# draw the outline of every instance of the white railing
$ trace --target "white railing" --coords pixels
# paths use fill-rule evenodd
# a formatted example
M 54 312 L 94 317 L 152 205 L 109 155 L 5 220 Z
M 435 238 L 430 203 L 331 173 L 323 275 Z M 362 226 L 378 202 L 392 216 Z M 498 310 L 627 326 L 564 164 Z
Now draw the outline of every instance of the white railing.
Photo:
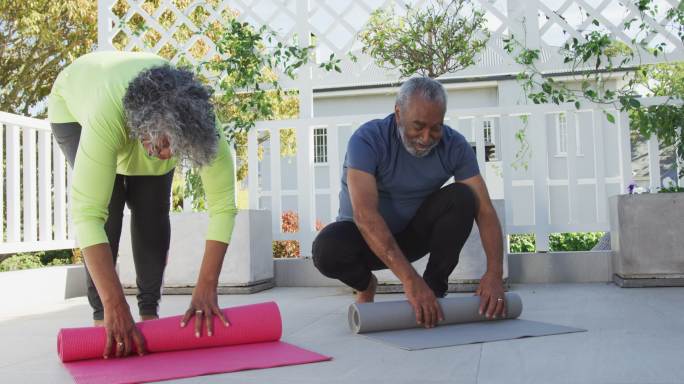
M 5 191 L 0 200 L 0 214 L 3 224 L 0 228 L 0 254 L 44 250 L 74 248 L 75 243 L 68 230 L 67 205 L 67 182 L 70 172 L 64 157 L 52 135 L 47 121 L 0 112 L 0 157 L 5 164 L 0 171 L 2 178 L 0 189 Z
M 614 124 L 607 122 L 602 110 L 595 106 L 577 112 L 573 106 L 532 105 L 451 110 L 446 114 L 446 123 L 461 132 L 476 148 L 478 164 L 488 184 L 502 184 L 506 218 L 505 233 L 534 233 L 537 237 L 537 249 L 548 250 L 548 234 L 558 232 L 608 230 L 607 196 L 624 193 L 632 178 L 631 152 L 628 119 L 625 114 L 610 110 L 617 118 Z M 310 245 L 317 232 L 315 228 L 318 219 L 324 224 L 334 220 L 338 213 L 341 171 L 347 142 L 353 131 L 364 122 L 385 115 L 357 115 L 306 119 L 259 122 L 248 134 L 248 182 L 250 209 L 272 209 L 272 229 L 274 240 L 299 240 L 303 257 L 310 254 Z M 0 208 L 3 224 L 0 228 L 0 254 L 76 247 L 68 227 L 67 202 L 67 183 L 70 173 L 63 155 L 53 137 L 46 121 L 0 112 L 0 157 L 3 161 Z M 485 137 L 482 123 L 484 119 L 498 121 L 493 125 L 501 143 L 495 148 L 499 162 L 485 163 Z M 660 186 L 660 155 L 657 138 L 649 142 L 650 191 L 655 192 Z M 565 155 L 556 154 L 554 115 L 565 113 L 567 121 L 567 150 Z M 296 157 L 290 159 L 282 158 L 279 153 L 281 133 L 285 129 L 295 129 Z M 326 128 L 325 163 L 314 163 L 314 129 Z M 287 210 L 297 211 L 299 218 L 299 232 L 283 234 L 280 215 Z M 515 158 L 521 153 L 521 143 L 514 135 L 524 126 L 530 150 L 521 162 Z M 266 131 L 270 134 L 263 155 L 259 156 L 258 139 Z M 500 166 L 500 175 L 487 171 Z M 643 100 L 643 104 L 658 102 L 656 98 Z
M 476 146 L 477 159 L 481 170 L 485 170 L 485 140 L 481 122 L 496 118 L 502 146 L 496 149 L 500 162 L 506 216 L 505 233 L 535 233 L 538 250 L 548 250 L 548 235 L 556 232 L 609 231 L 607 200 L 610 195 L 625 194 L 632 177 L 631 154 L 628 116 L 618 111 L 606 111 L 616 116 L 616 123 L 608 122 L 602 109 L 596 106 L 577 111 L 573 105 L 532 105 L 511 107 L 494 107 L 448 111 L 445 123 L 457 129 Z M 259 122 L 249 134 L 248 147 L 249 174 L 248 183 L 251 209 L 271 209 L 273 239 L 278 240 L 299 240 L 303 257 L 310 254 L 310 245 L 317 232 L 315 226 L 317 219 L 325 218 L 324 223 L 334 220 L 337 215 L 341 172 L 347 140 L 355 129 L 367 120 L 385 116 L 377 115 L 362 115 Z M 273 148 L 280 148 L 280 132 L 286 129 L 296 129 L 296 158 L 284 159 Z M 327 128 L 327 164 L 315 164 L 313 135 L 316 128 Z M 556 154 L 556 136 L 555 115 L 564 113 L 567 119 L 566 154 Z M 281 214 L 288 210 L 297 211 L 299 218 L 299 232 L 285 234 L 281 229 Z M 523 145 L 514 135 L 524 127 L 530 151 L 521 160 L 515 160 Z M 260 159 L 257 141 L 266 131 L 270 135 Z M 659 169 L 659 151 L 650 154 L 651 170 Z M 482 172 L 488 184 L 493 184 L 497 175 L 491 172 Z M 650 174 L 654 187 L 660 184 L 659 171 Z

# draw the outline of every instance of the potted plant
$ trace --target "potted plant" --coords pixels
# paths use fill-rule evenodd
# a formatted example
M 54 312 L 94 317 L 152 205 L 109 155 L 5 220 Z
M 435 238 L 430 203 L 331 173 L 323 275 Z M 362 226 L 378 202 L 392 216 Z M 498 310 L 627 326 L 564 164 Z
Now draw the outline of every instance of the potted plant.
M 657 193 L 632 194 L 613 196 L 609 199 L 611 231 L 611 242 L 613 250 L 613 270 L 615 283 L 623 287 L 684 286 L 684 236 L 682 236 L 682 212 L 684 212 L 684 188 L 671 187 L 664 189 Z

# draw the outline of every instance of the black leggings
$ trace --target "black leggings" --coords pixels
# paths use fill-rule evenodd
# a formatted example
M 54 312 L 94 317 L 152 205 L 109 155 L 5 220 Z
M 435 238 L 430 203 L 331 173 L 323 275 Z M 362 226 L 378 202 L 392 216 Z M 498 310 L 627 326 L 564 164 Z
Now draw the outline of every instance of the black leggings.
M 163 277 L 170 241 L 170 221 L 169 216 L 171 187 L 174 170 L 166 174 L 159 176 L 128 176 L 117 174 L 108 209 L 109 214 L 104 226 L 115 263 L 118 255 L 124 207 L 126 203 L 131 211 L 131 236 L 133 255 L 137 278 L 139 315 L 144 316 L 157 316 Z M 51 124 L 53 134 L 69 164 L 73 168 L 81 132 L 81 126 L 77 123 Z M 93 311 L 93 318 L 101 321 L 104 317 L 103 305 L 86 266 L 87 282 L 87 296 Z
M 477 207 L 476 199 L 473 192 L 467 185 L 460 183 L 453 183 L 435 192 L 426 198 L 409 224 L 404 230 L 394 235 L 400 249 L 411 263 L 430 253 L 428 263 L 423 278 L 437 297 L 444 297 L 448 288 L 448 278 L 458 263 L 460 252 L 471 231 Z M 371 271 L 376 270 L 387 269 L 386 265 L 373 253 L 362 236 L 355 223 L 347 221 L 339 221 L 326 226 L 315 239 L 312 250 L 314 264 L 323 275 L 340 280 L 347 285 L 359 291 L 367 289 L 371 279 Z

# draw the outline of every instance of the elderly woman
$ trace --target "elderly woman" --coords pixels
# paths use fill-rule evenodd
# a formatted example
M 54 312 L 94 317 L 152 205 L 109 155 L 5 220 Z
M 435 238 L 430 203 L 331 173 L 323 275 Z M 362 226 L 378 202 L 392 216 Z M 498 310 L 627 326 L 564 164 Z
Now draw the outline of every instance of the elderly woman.
M 137 278 L 139 314 L 142 320 L 157 319 L 162 282 L 170 240 L 170 197 L 173 174 L 179 158 L 199 168 L 206 193 L 210 217 L 203 260 L 189 308 L 181 322 L 184 327 L 194 315 L 196 336 L 200 337 L 203 322 L 208 336 L 212 334 L 214 315 L 226 326 L 230 325 L 219 310 L 217 299 L 217 283 L 223 261 L 232 233 L 236 211 L 234 196 L 234 169 L 227 142 L 218 128 L 208 89 L 201 85 L 190 72 L 170 66 L 166 60 L 153 54 L 126 52 L 96 52 L 80 57 L 60 73 L 53 86 L 49 101 L 49 118 L 54 136 L 72 168 L 71 212 L 78 242 L 83 252 L 87 268 L 88 296 L 96 325 L 104 325 L 108 337 L 104 356 L 124 356 L 134 351 L 142 355 L 145 351 L 144 340 L 136 327 L 115 270 L 115 265 L 121 232 L 124 203 L 131 209 L 131 237 Z

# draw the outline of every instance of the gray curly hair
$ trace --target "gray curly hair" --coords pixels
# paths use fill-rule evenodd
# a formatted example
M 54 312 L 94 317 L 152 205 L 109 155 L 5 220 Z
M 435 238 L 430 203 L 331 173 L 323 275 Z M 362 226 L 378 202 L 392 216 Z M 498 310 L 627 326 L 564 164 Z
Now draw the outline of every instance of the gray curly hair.
M 163 135 L 167 135 L 173 153 L 196 166 L 202 166 L 211 162 L 217 152 L 218 140 L 214 108 L 210 101 L 211 91 L 197 80 L 192 72 L 167 65 L 147 69 L 138 74 L 128 85 L 123 101 L 124 110 L 131 137 L 137 139 L 150 138 L 154 140 Z

